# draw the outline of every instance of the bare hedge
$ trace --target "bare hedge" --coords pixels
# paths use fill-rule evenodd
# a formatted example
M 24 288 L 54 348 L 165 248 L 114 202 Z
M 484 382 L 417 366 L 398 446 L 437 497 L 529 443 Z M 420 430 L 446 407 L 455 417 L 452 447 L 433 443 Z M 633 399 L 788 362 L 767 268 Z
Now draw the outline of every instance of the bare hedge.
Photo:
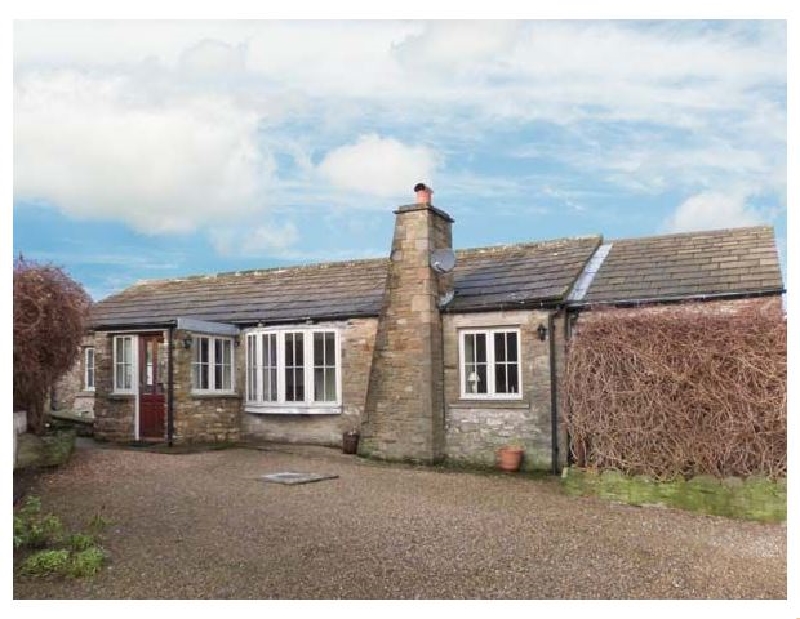
M 695 310 L 678 307 L 656 311 L 601 310 L 581 319 L 569 345 L 563 382 L 561 386 L 573 456 L 578 465 L 617 469 L 627 473 L 651 475 L 659 479 L 700 475 L 729 476 L 767 475 L 774 478 L 786 475 L 787 416 L 786 383 L 787 346 L 785 317 L 750 306 L 735 313 L 707 312 L 697 306 Z
M 13 393 L 14 409 L 25 409 L 28 413 L 28 421 L 32 430 L 40 434 L 44 431 L 44 414 L 43 407 L 46 394 L 59 378 L 72 367 L 79 355 L 79 347 L 84 331 L 84 323 L 91 300 L 81 285 L 69 277 L 60 267 L 26 260 L 21 256 L 14 261 L 13 290 Z

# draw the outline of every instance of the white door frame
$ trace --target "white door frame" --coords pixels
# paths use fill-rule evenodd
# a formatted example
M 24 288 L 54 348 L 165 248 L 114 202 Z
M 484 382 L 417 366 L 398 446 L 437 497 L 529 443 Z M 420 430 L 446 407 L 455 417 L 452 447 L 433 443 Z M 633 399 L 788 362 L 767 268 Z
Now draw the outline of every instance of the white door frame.
M 133 340 L 132 344 L 133 350 L 133 372 L 134 400 L 134 441 L 140 441 L 139 430 L 139 346 L 139 335 L 133 335 Z

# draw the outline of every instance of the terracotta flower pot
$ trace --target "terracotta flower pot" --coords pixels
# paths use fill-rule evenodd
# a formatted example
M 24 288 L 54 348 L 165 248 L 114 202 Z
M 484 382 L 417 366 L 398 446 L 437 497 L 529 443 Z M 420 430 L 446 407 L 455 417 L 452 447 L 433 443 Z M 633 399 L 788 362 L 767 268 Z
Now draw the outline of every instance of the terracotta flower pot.
M 357 454 L 357 447 L 359 439 L 359 434 L 355 433 L 345 432 L 343 435 L 343 454 Z
M 505 446 L 499 449 L 498 452 L 499 468 L 504 471 L 514 472 L 519 470 L 521 465 L 522 457 L 524 453 L 524 448 L 522 447 Z

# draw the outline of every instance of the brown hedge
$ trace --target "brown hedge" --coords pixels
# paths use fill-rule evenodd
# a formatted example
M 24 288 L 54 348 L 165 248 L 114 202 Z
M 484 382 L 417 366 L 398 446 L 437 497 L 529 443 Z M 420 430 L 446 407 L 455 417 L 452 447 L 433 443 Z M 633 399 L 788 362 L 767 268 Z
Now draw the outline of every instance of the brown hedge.
M 566 425 L 570 436 L 572 453 L 578 465 L 617 469 L 630 474 L 644 474 L 662 478 L 699 475 L 730 476 L 766 475 L 772 477 L 785 476 L 787 435 L 786 376 L 787 343 L 785 318 L 779 313 L 762 311 L 755 305 L 732 312 L 708 311 L 702 304 L 690 307 L 661 308 L 657 311 L 605 310 L 591 312 L 579 320 L 575 334 L 569 344 L 562 389 Z
M 84 331 L 84 321 L 92 300 L 80 284 L 73 280 L 59 267 L 26 260 L 20 255 L 14 262 L 13 287 L 13 400 L 15 409 L 25 409 L 28 413 L 28 421 L 34 431 L 41 434 L 44 430 L 44 400 L 48 391 L 62 375 L 72 367 L 79 355 L 79 347 Z

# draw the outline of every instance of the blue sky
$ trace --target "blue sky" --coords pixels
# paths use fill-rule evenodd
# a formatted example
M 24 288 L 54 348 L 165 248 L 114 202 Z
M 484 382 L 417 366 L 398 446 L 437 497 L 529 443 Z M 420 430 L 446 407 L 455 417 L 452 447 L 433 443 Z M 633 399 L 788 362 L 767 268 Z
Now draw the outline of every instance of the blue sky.
M 784 22 L 445 21 L 35 22 L 14 23 L 14 252 L 64 266 L 97 300 L 142 279 L 388 254 L 393 224 L 392 208 L 413 200 L 412 185 L 423 180 L 435 188 L 434 203 L 455 217 L 454 245 L 468 247 L 597 233 L 613 238 L 756 224 L 774 225 L 785 275 L 786 231 L 786 30 Z

